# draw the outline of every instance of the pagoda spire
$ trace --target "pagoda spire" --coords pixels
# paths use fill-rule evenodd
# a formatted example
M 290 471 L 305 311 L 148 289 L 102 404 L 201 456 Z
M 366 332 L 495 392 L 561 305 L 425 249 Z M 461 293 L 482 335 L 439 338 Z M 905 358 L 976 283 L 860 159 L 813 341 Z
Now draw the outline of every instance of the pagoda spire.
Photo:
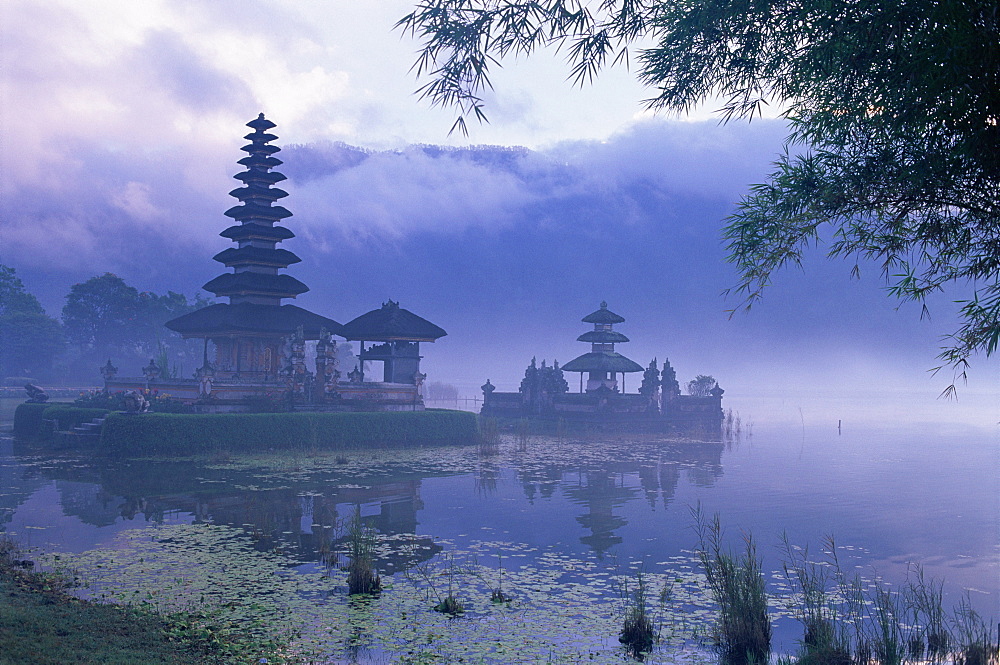
M 594 329 L 581 334 L 576 340 L 591 343 L 591 352 L 580 356 L 563 365 L 562 369 L 566 371 L 581 372 L 581 393 L 583 380 L 582 373 L 588 373 L 587 391 L 607 389 L 618 391 L 616 375 L 622 372 L 623 380 L 626 373 L 644 371 L 641 366 L 615 351 L 615 344 L 629 342 L 629 337 L 613 329 L 614 324 L 623 323 L 625 318 L 609 310 L 606 302 L 602 301 L 599 309 L 582 318 L 582 322 L 594 324 Z
M 629 342 L 629 338 L 620 332 L 612 330 L 615 323 L 622 323 L 626 320 L 619 315 L 609 310 L 606 301 L 601 301 L 600 309 L 588 315 L 581 320 L 586 323 L 594 323 L 594 329 L 579 336 L 578 341 L 592 343 L 592 353 L 609 352 L 615 352 L 615 344 Z
M 244 184 L 229 193 L 241 203 L 226 211 L 225 215 L 239 223 L 226 229 L 219 234 L 236 242 L 238 247 L 223 250 L 212 258 L 233 269 L 233 273 L 225 273 L 206 283 L 203 288 L 219 297 L 228 297 L 231 304 L 247 303 L 281 305 L 281 298 L 291 298 L 308 291 L 308 287 L 297 279 L 277 272 L 301 260 L 289 250 L 275 248 L 277 243 L 295 237 L 292 232 L 282 226 L 274 226 L 293 214 L 285 208 L 274 203 L 288 194 L 273 185 L 287 178 L 273 169 L 283 163 L 273 155 L 281 149 L 268 143 L 278 138 L 267 131 L 277 126 L 261 114 L 247 124 L 253 131 L 244 137 L 250 143 L 241 149 L 249 155 L 237 161 L 247 169 L 233 177 Z

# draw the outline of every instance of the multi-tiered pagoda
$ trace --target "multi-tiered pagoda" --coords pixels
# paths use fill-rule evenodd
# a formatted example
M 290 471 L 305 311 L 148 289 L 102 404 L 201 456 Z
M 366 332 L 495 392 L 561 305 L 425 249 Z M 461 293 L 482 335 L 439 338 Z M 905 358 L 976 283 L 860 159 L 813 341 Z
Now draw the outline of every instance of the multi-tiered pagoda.
M 119 377 L 111 361 L 101 369 L 107 391 L 155 389 L 202 411 L 252 410 L 258 402 L 281 400 L 284 404 L 318 410 L 423 410 L 420 389 L 424 376 L 420 371 L 419 342 L 432 342 L 444 335 L 446 331 L 390 301 L 346 325 L 282 301 L 309 291 L 305 284 L 282 271 L 301 260 L 293 253 L 276 245 L 295 236 L 283 223 L 293 214 L 277 202 L 288 194 L 274 185 L 286 179 L 274 169 L 283 163 L 274 156 L 280 149 L 270 143 L 278 137 L 268 132 L 276 126 L 261 114 L 246 125 L 252 129 L 242 150 L 248 154 L 238 162 L 246 169 L 233 177 L 243 184 L 229 193 L 240 202 L 224 213 L 236 222 L 219 234 L 236 244 L 213 257 L 231 270 L 207 282 L 202 288 L 229 302 L 211 305 L 167 322 L 165 326 L 187 338 L 204 339 L 204 360 L 192 379 L 167 375 L 151 360 L 141 377 Z M 363 366 L 356 368 L 340 367 L 334 335 L 361 342 L 360 361 L 383 363 L 382 381 L 365 379 Z M 379 343 L 366 349 L 365 341 Z
M 617 374 L 621 373 L 623 382 L 625 373 L 642 372 L 643 368 L 638 364 L 615 351 L 615 344 L 629 342 L 629 338 L 623 334 L 613 330 L 614 324 L 623 323 L 626 319 L 609 310 L 606 302 L 602 301 L 598 310 L 584 317 L 581 321 L 594 324 L 594 329 L 579 336 L 578 341 L 592 343 L 591 352 L 582 355 L 563 365 L 562 371 L 581 372 L 581 387 L 584 372 L 588 375 L 586 390 L 590 392 L 605 389 L 618 392 Z
M 277 126 L 261 114 L 246 125 L 255 131 L 245 136 L 249 143 L 241 149 L 249 154 L 237 162 L 247 169 L 233 177 L 243 185 L 229 193 L 241 202 L 224 213 L 238 223 L 219 233 L 238 245 L 217 253 L 213 259 L 233 269 L 207 282 L 203 288 L 221 298 L 228 298 L 228 303 L 212 305 L 169 321 L 165 325 L 186 338 L 204 338 L 206 352 L 203 372 L 213 372 L 217 379 L 275 380 L 284 367 L 283 340 L 300 330 L 303 340 L 317 340 L 327 333 L 339 333 L 341 326 L 335 321 L 281 301 L 307 292 L 309 287 L 290 275 L 278 272 L 301 260 L 295 254 L 275 246 L 295 235 L 281 224 L 293 214 L 276 202 L 288 193 L 274 186 L 286 177 L 273 169 L 283 163 L 273 155 L 281 149 L 269 143 L 278 138 L 267 131 Z M 207 350 L 209 340 L 215 344 L 214 360 L 209 361 Z

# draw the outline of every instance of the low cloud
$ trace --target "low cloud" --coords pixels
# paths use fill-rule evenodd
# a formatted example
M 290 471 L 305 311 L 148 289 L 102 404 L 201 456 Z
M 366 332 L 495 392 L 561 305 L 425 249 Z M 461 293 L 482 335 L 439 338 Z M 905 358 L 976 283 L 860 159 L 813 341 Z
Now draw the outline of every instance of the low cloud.
M 301 186 L 291 183 L 289 202 L 294 201 L 298 219 L 314 234 L 335 233 L 346 241 L 354 244 L 370 241 L 396 241 L 415 232 L 432 231 L 443 233 L 458 233 L 469 227 L 502 228 L 518 223 L 523 217 L 522 211 L 540 198 L 540 194 L 517 172 L 477 162 L 465 152 L 445 152 L 434 156 L 418 146 L 406 150 L 370 154 L 360 162 L 326 176 L 307 179 Z
M 776 122 L 721 126 L 648 120 L 605 141 L 575 141 L 541 151 L 504 147 L 445 148 L 426 144 L 399 150 L 374 150 L 337 143 L 295 144 L 279 153 L 290 196 L 282 201 L 293 213 L 286 225 L 299 236 L 282 245 L 304 259 L 288 271 L 312 288 L 295 303 L 344 322 L 391 298 L 449 330 L 448 372 L 463 373 L 500 347 L 517 359 L 537 354 L 566 361 L 579 352 L 577 320 L 604 299 L 629 320 L 625 331 L 633 340 L 626 351 L 642 362 L 665 355 L 686 371 L 752 367 L 760 356 L 779 357 L 788 363 L 851 348 L 858 358 L 915 354 L 931 363 L 939 336 L 953 321 L 946 302 L 931 326 L 919 323 L 916 312 L 894 312 L 879 280 L 850 281 L 847 266 L 812 255 L 806 273 L 783 272 L 756 311 L 729 320 L 726 310 L 740 304 L 719 295 L 737 279 L 720 240 L 721 223 L 748 186 L 764 179 L 784 131 Z M 231 244 L 217 234 L 232 222 L 222 214 L 231 204 L 240 142 L 230 138 L 225 149 L 191 142 L 159 145 L 156 151 L 119 150 L 87 140 L 66 145 L 73 157 L 54 187 L 23 186 L 3 199 L 3 262 L 14 265 L 27 284 L 50 284 L 42 302 L 59 302 L 70 284 L 109 270 L 142 289 L 191 293 L 225 269 L 210 257 Z

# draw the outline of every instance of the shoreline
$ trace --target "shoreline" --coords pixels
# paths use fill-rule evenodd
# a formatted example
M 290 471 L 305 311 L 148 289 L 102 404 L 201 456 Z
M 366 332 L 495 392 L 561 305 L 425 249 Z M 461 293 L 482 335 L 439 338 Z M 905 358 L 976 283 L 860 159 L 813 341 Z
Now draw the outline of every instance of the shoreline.
M 142 607 L 94 602 L 80 599 L 69 592 L 74 582 L 56 573 L 37 571 L 33 561 L 26 558 L 29 553 L 8 535 L 0 534 L 0 660 L 6 665 L 58 665 L 68 662 L 99 662 L 111 665 L 176 665 L 196 663 L 219 665 L 258 661 L 266 656 L 271 663 L 284 662 L 271 656 L 265 646 L 248 643 L 238 635 L 213 625 L 210 616 L 197 610 L 173 615 L 163 615 Z

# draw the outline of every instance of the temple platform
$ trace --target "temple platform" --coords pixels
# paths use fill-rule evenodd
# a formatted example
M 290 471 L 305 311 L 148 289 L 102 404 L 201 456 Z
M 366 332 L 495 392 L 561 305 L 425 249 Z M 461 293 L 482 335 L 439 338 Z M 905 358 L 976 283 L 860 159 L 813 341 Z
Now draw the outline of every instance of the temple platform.
M 720 395 L 701 397 L 686 395 L 668 395 L 661 405 L 646 395 L 614 393 L 610 391 L 545 395 L 533 402 L 526 401 L 523 393 L 484 391 L 484 404 L 481 410 L 482 416 L 514 419 L 525 418 L 584 423 L 591 425 L 611 425 L 633 427 L 638 431 L 702 430 L 712 432 L 720 430 L 724 416 Z
M 106 391 L 111 392 L 149 390 L 191 406 L 195 412 L 208 413 L 247 412 L 258 411 L 270 401 L 276 406 L 288 404 L 288 387 L 281 382 L 246 379 L 218 379 L 212 382 L 209 395 L 202 394 L 204 383 L 193 379 L 158 379 L 151 382 L 144 377 L 117 377 L 106 382 Z M 417 385 L 401 383 L 375 382 L 339 382 L 336 387 L 336 393 L 320 395 L 308 385 L 295 394 L 292 403 L 295 411 L 423 411 L 425 407 Z

